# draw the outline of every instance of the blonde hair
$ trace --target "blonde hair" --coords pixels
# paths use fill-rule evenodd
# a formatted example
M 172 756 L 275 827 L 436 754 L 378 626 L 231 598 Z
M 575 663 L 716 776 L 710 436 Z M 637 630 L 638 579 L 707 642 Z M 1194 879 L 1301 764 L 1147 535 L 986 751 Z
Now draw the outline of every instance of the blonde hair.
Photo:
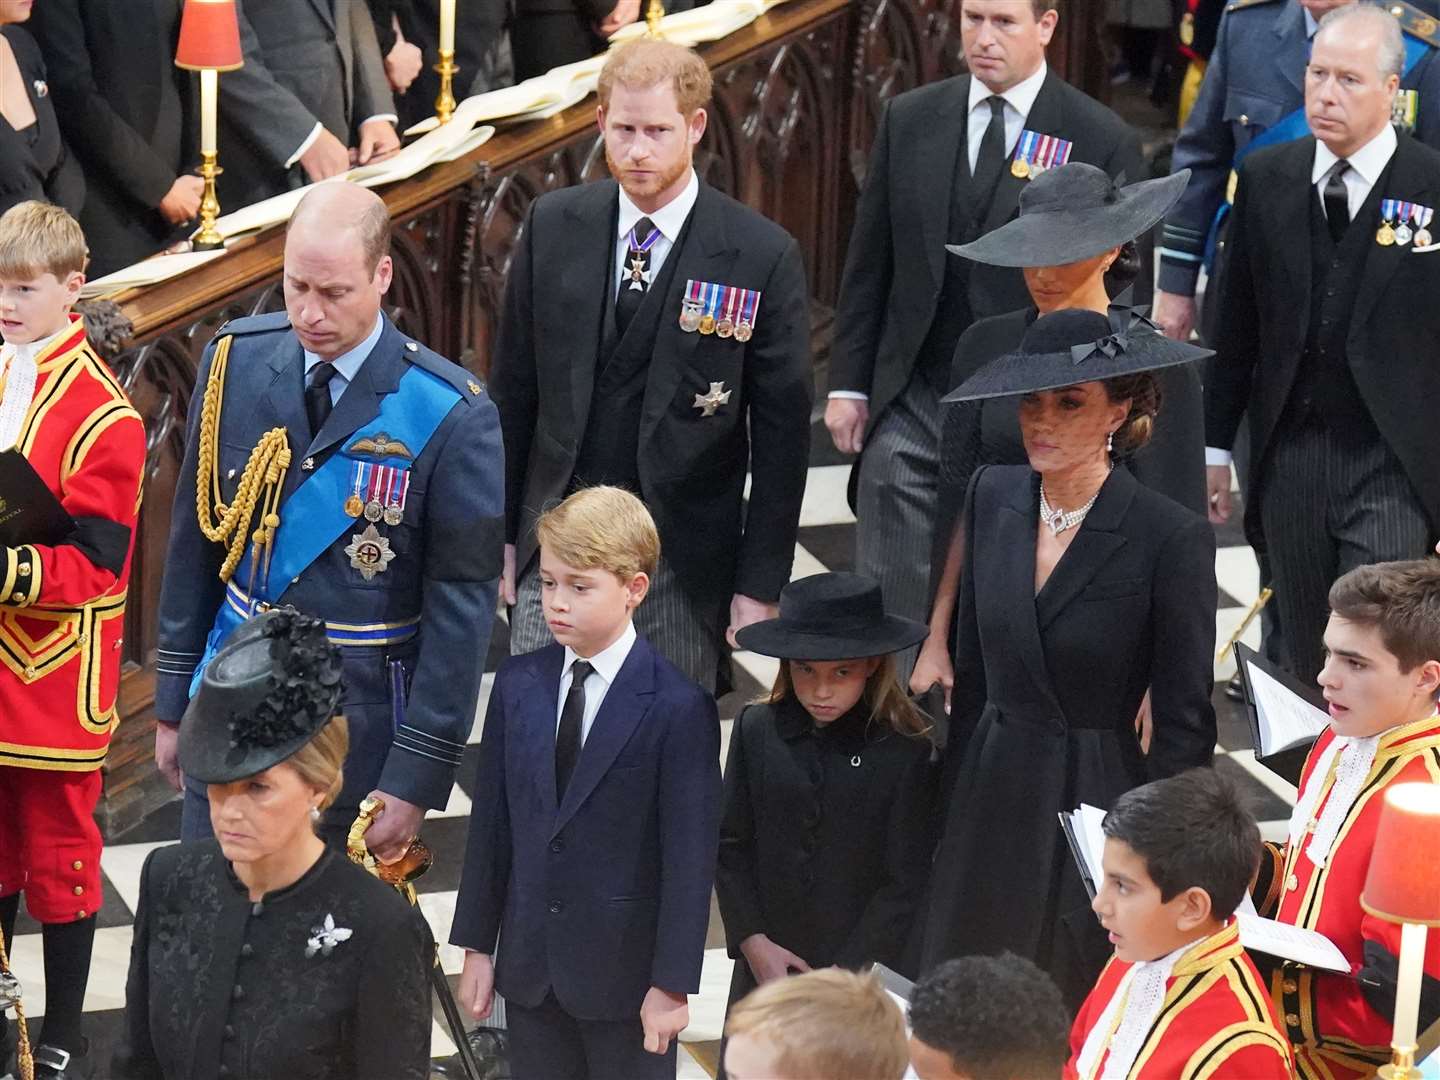
M 899 1080 L 910 1063 L 905 1024 L 900 1008 L 887 994 L 877 974 L 861 975 L 834 967 L 765 983 L 731 1008 L 724 1030 L 728 1039 L 747 1034 L 764 1039 L 775 1051 L 774 1065 L 790 1080 Z
M 642 501 L 624 489 L 603 485 L 580 489 L 541 515 L 536 524 L 537 541 L 551 556 L 578 570 L 601 569 L 612 573 L 624 583 L 630 582 L 638 572 L 654 576 L 660 552 L 660 540 L 652 517 Z
M 326 792 L 319 806 L 322 810 L 328 808 L 338 796 L 343 784 L 343 764 L 349 747 L 348 724 L 344 717 L 336 715 L 316 735 L 284 762 L 293 767 L 305 784 Z
M 25 201 L 17 204 L 0 216 L 0 276 L 22 279 L 35 278 L 47 272 L 62 280 L 72 273 L 83 272 L 88 262 L 88 250 L 83 232 L 75 219 L 61 207 L 36 201 Z
M 694 50 L 678 44 L 655 39 L 641 38 L 624 43 L 611 50 L 598 78 L 597 94 L 601 106 L 608 108 L 612 90 L 617 84 L 630 89 L 646 89 L 667 80 L 673 84 L 679 112 L 687 118 L 710 101 L 713 83 L 709 67 Z
M 881 723 L 901 735 L 912 736 L 928 735 L 931 726 L 924 714 L 908 695 L 900 682 L 898 671 L 893 655 L 886 655 L 876 658 L 880 661 L 867 680 L 861 700 L 870 709 L 869 724 Z M 771 692 L 761 700 L 767 704 L 778 704 L 794 695 L 793 683 L 790 673 L 790 660 L 782 659 Z M 853 658 L 861 661 L 869 658 Z

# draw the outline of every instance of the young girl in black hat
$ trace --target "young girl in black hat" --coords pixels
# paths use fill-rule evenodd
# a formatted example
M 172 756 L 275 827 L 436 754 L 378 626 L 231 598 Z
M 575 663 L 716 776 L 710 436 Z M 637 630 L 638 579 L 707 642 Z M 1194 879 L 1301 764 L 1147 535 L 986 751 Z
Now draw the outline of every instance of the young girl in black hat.
M 794 581 L 781 592 L 779 617 L 745 627 L 736 635 L 743 648 L 782 660 L 770 697 L 745 709 L 734 722 L 726 771 L 716 888 L 730 955 L 736 959 L 730 999 L 732 1003 L 757 985 L 797 971 L 836 965 L 854 969 L 873 961 L 898 966 L 929 867 L 933 783 L 928 722 L 901 688 L 891 654 L 912 646 L 926 634 L 924 624 L 885 614 L 878 584 L 853 573 L 826 573 Z

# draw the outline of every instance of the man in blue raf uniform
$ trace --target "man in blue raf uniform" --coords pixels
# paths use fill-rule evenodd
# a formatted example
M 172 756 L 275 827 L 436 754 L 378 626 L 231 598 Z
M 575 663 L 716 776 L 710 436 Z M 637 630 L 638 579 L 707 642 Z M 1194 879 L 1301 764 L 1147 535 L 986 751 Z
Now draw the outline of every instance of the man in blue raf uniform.
M 1172 169 L 1190 168 L 1192 175 L 1186 191 L 1164 222 L 1154 314 L 1169 336 L 1186 340 L 1195 326 L 1195 292 L 1199 269 L 1214 252 L 1217 213 L 1229 203 L 1233 172 L 1251 150 L 1308 136 L 1304 115 L 1304 80 L 1311 44 L 1320 19 L 1331 10 L 1357 0 L 1237 0 L 1226 7 L 1198 98 L 1175 144 Z M 1404 0 L 1386 0 L 1383 6 L 1398 18 L 1405 35 L 1406 56 L 1396 117 L 1409 132 L 1427 144 L 1440 148 L 1440 64 L 1434 61 L 1440 41 L 1440 21 Z
M 366 838 L 381 859 L 399 858 L 418 829 L 425 809 L 445 806 L 471 725 L 497 597 L 504 515 L 503 455 L 497 409 L 466 371 L 407 338 L 380 311 L 391 277 L 388 210 L 375 194 L 350 185 L 322 185 L 303 198 L 289 224 L 283 272 L 287 312 L 237 320 L 223 327 L 201 362 L 176 497 L 161 600 L 156 693 L 156 764 L 178 789 L 177 728 L 201 669 L 235 627 L 254 611 L 282 602 L 324 619 L 344 656 L 344 711 L 351 735 L 342 791 L 322 822 L 325 839 L 340 843 L 362 797 L 375 793 L 387 807 Z M 208 809 L 203 785 L 188 782 L 181 838 L 209 835 Z

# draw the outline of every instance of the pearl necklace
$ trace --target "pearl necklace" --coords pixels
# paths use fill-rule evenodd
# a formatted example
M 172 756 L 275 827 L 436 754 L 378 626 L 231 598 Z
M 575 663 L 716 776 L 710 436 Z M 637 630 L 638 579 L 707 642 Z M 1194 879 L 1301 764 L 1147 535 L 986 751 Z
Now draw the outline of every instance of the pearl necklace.
M 1049 527 L 1053 535 L 1058 536 L 1063 532 L 1080 524 L 1094 505 L 1098 498 L 1099 490 L 1081 507 L 1068 512 L 1058 508 L 1052 508 L 1047 501 L 1042 479 L 1040 486 L 1039 509 L 1040 520 Z

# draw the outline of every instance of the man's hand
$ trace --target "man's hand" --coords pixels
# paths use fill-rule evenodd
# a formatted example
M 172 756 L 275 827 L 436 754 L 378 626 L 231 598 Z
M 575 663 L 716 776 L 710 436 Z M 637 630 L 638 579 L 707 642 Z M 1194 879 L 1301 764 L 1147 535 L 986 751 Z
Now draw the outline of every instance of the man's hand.
M 606 18 L 595 25 L 596 33 L 607 38 L 621 28 L 634 22 L 640 17 L 640 0 L 619 0 Z
M 778 614 L 778 605 L 757 600 L 738 593 L 732 597 L 730 609 L 730 623 L 726 634 L 727 640 L 733 648 L 739 648 L 735 635 L 740 629 L 753 623 L 768 619 L 775 618 Z
M 1222 524 L 1229 520 L 1232 509 L 1231 482 L 1231 467 L 1227 465 L 1212 465 L 1206 467 L 1207 499 L 1209 510 L 1209 520 L 1214 524 Z
M 742 941 L 740 946 L 742 954 L 758 984 L 786 977 L 791 971 L 808 972 L 811 968 L 804 959 L 774 942 L 761 932 L 751 935 Z
M 460 1005 L 477 1021 L 486 1019 L 490 1015 L 493 1005 L 493 993 L 494 973 L 492 957 L 486 954 L 467 950 L 457 989 L 457 995 Z
M 508 543 L 504 545 L 502 563 L 502 571 L 500 585 L 500 597 L 502 602 L 508 606 L 514 606 L 517 601 L 516 560 L 516 545 Z
M 350 168 L 350 152 L 329 130 L 322 128 L 318 136 L 307 150 L 300 156 L 299 163 L 310 182 L 317 182 L 343 173 Z
M 954 669 L 946 642 L 942 636 L 938 637 L 932 633 L 922 645 L 910 678 L 909 689 L 914 694 L 924 694 L 938 682 L 943 690 L 945 711 L 949 714 L 954 682 Z
M 1156 290 L 1153 308 L 1154 320 L 1168 337 L 1181 341 L 1188 341 L 1194 329 L 1196 313 L 1196 302 L 1193 296 L 1186 296 Z
M 159 204 L 158 208 L 163 217 L 172 225 L 180 225 L 197 218 L 204 191 L 204 181 L 198 176 L 187 174 L 177 177 Z
M 410 843 L 418 834 L 424 815 L 424 808 L 377 789 L 368 794 L 384 802 L 384 809 L 374 821 L 365 835 L 367 846 L 382 864 L 400 860 L 408 851 Z
M 670 1042 L 689 1024 L 688 1001 L 686 994 L 673 994 L 653 985 L 648 991 L 642 1003 L 640 1014 L 644 1036 L 644 1049 L 648 1052 L 659 1055 L 667 1053 Z
M 356 150 L 356 164 L 362 165 L 381 160 L 397 152 L 400 148 L 400 139 L 392 123 L 385 120 L 368 120 L 359 127 L 359 145 Z
M 406 41 L 400 31 L 397 20 L 395 27 L 397 40 L 383 60 L 387 80 L 395 94 L 404 94 L 423 69 L 423 55 L 419 47 Z
M 1135 719 L 1135 729 L 1142 753 L 1148 754 L 1153 735 L 1153 722 L 1151 696 L 1151 692 L 1148 688 L 1141 703 Z
M 154 755 L 156 766 L 163 777 L 177 792 L 184 790 L 183 778 L 178 761 L 178 727 L 157 721 L 155 729 L 155 748 Z
M 846 398 L 830 398 L 827 402 L 824 421 L 836 448 L 843 453 L 859 453 L 862 449 L 865 429 L 869 416 L 867 400 Z

